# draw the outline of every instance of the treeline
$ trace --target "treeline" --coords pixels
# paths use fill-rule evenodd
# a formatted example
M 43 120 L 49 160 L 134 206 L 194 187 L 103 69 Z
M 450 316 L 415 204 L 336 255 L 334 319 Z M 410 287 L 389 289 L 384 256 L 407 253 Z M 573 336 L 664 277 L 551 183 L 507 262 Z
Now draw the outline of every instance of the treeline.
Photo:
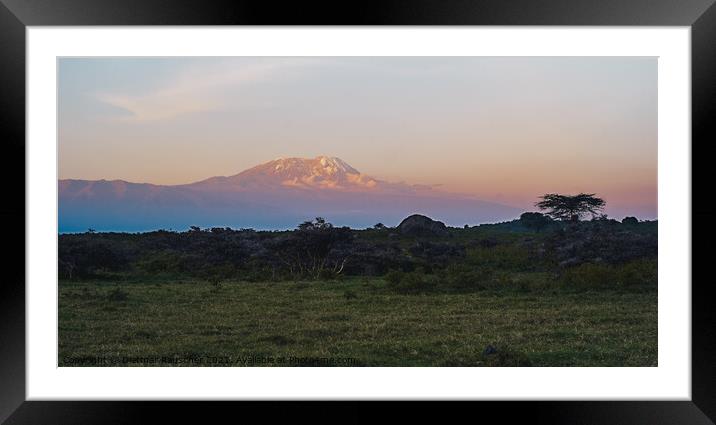
M 451 279 L 453 286 L 500 281 L 501 277 L 525 273 L 547 273 L 564 277 L 589 268 L 611 270 L 630 264 L 649 262 L 647 267 L 655 280 L 657 247 L 657 223 L 626 219 L 622 222 L 604 219 L 570 222 L 550 220 L 529 213 L 512 222 L 461 228 L 448 228 L 436 233 L 434 224 L 421 229 L 414 226 L 390 228 L 380 224 L 371 229 L 359 230 L 334 226 L 320 218 L 302 223 L 293 231 L 262 231 L 222 228 L 201 229 L 196 226 L 184 232 L 162 230 L 143 233 L 99 233 L 92 231 L 80 234 L 63 234 L 59 236 L 59 278 L 67 279 L 193 278 L 216 282 L 224 280 L 262 281 L 334 279 L 343 276 L 385 276 L 400 286 L 402 279 L 424 280 L 437 275 L 442 283 Z M 641 282 L 642 277 L 635 276 L 633 280 Z M 441 223 L 424 218 L 424 222 Z

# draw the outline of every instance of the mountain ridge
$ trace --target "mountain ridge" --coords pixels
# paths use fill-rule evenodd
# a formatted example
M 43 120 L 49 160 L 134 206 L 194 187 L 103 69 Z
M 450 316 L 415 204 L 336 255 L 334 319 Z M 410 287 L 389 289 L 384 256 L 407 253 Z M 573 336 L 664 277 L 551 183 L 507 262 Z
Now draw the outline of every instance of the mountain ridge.
M 381 222 L 398 221 L 410 214 L 417 213 L 442 217 L 449 224 L 462 225 L 466 223 L 492 222 L 515 218 L 520 212 L 515 208 L 469 196 L 421 186 L 387 182 L 362 173 L 340 158 L 322 155 L 314 158 L 278 158 L 252 167 L 230 176 L 216 176 L 188 184 L 172 185 L 160 185 L 149 183 L 136 183 L 118 179 L 104 180 L 63 179 L 58 181 L 60 231 L 80 231 L 88 228 L 122 230 L 163 228 L 168 226 L 186 227 L 190 225 L 289 228 L 304 220 L 323 215 L 338 224 L 365 227 Z

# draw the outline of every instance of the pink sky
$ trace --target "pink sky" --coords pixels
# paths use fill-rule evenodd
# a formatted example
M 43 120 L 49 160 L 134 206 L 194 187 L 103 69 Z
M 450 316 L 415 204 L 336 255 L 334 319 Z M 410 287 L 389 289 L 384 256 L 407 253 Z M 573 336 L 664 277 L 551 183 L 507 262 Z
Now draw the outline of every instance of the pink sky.
M 603 57 L 523 58 L 471 57 L 359 57 L 245 58 L 96 58 L 60 59 L 59 73 L 59 178 L 112 179 L 163 184 L 187 183 L 218 175 L 231 175 L 277 157 L 312 157 L 323 155 L 339 157 L 363 173 L 386 180 L 432 185 L 527 209 L 544 193 L 597 193 L 607 200 L 607 213 L 618 218 L 628 214 L 650 219 L 657 216 L 657 58 Z

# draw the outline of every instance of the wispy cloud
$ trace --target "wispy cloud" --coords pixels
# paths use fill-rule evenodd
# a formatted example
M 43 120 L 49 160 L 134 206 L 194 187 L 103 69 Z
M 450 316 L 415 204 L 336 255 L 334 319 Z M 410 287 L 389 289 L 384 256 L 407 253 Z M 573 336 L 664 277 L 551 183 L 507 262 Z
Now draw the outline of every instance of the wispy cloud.
M 123 110 L 128 114 L 115 118 L 123 121 L 142 122 L 168 120 L 188 114 L 217 109 L 227 101 L 226 90 L 263 81 L 290 67 L 302 66 L 306 61 L 288 60 L 282 61 L 261 62 L 228 66 L 198 67 L 184 70 L 181 74 L 155 90 L 139 95 L 107 92 L 95 94 L 96 100 Z

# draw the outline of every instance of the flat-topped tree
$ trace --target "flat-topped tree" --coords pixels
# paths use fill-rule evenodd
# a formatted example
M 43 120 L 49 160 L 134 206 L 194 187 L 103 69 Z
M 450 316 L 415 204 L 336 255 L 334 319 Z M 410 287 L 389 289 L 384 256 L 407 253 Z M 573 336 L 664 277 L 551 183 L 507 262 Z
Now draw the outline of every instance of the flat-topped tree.
M 536 203 L 535 205 L 542 210 L 548 210 L 546 214 L 556 220 L 569 221 L 578 221 L 585 215 L 590 214 L 594 217 L 598 216 L 603 209 L 606 203 L 603 199 L 597 197 L 593 194 L 580 193 L 575 195 L 546 194 L 541 197 L 542 201 Z

